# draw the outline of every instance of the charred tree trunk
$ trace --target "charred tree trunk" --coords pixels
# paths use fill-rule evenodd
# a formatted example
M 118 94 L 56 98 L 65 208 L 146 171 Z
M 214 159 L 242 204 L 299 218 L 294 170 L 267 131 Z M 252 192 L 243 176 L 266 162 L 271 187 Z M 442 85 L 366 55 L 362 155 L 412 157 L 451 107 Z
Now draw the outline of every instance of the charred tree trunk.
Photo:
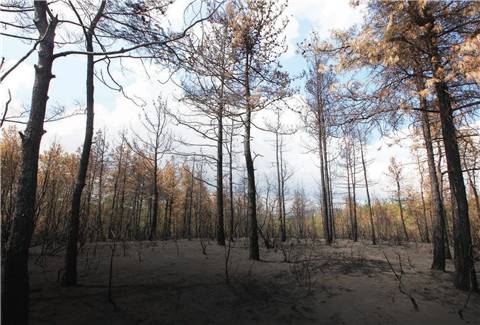
M 98 189 L 98 202 L 96 215 L 97 235 L 97 241 L 102 239 L 102 242 L 105 238 L 103 231 L 102 214 L 103 187 L 103 179 L 104 165 L 105 143 L 103 138 L 102 140 L 102 144 L 100 160 L 99 182 Z
M 448 169 L 448 174 L 451 191 L 453 210 L 454 253 L 455 275 L 455 286 L 460 289 L 465 290 L 478 290 L 478 285 L 475 272 L 473 257 L 473 251 L 471 238 L 468 205 L 457 139 L 456 132 L 456 128 L 453 119 L 453 112 L 448 88 L 445 82 L 438 82 L 434 85 L 439 102 L 441 126 Z M 433 60 L 434 68 L 440 61 L 438 58 Z
M 423 134 L 427 156 L 427 161 L 430 181 L 433 216 L 432 224 L 433 232 L 432 238 L 433 244 L 433 259 L 431 268 L 437 270 L 445 270 L 445 241 L 444 208 L 440 190 L 440 185 L 437 177 L 432 139 L 428 114 L 427 112 L 422 112 L 422 126 Z M 423 99 L 420 105 L 426 105 Z
M 437 152 L 438 160 L 436 168 L 436 173 L 438 181 L 439 186 L 440 198 L 443 207 L 442 214 L 442 226 L 444 235 L 445 253 L 445 259 L 452 259 L 450 248 L 449 229 L 448 224 L 448 220 L 445 208 L 444 199 L 444 181 L 442 171 L 442 145 L 439 139 L 437 142 Z
M 258 236 L 256 209 L 256 190 L 254 164 L 251 152 L 251 118 L 252 110 L 250 106 L 250 81 L 249 70 L 250 60 L 247 53 L 245 68 L 245 96 L 247 101 L 246 114 L 244 123 L 245 127 L 244 150 L 245 160 L 247 172 L 247 201 L 248 203 L 247 212 L 249 243 L 249 259 L 258 260 L 260 259 L 259 253 Z
M 223 108 L 220 108 L 217 118 L 218 126 L 217 151 L 217 180 L 216 195 L 217 229 L 217 241 L 218 245 L 225 246 L 224 214 L 224 210 L 223 175 Z
M 65 259 L 65 272 L 62 284 L 65 286 L 75 286 L 77 283 L 77 266 L 78 245 L 80 217 L 80 209 L 82 193 L 85 185 L 92 143 L 94 128 L 94 55 L 87 55 L 86 92 L 86 110 L 87 114 L 84 140 L 79 167 L 77 175 L 76 182 L 72 198 L 71 211 L 69 225 L 67 245 Z M 93 52 L 93 38 L 94 30 L 101 17 L 106 2 L 102 1 L 101 6 L 95 17 L 87 30 L 85 28 L 86 48 L 86 52 Z
M 158 208 L 159 195 L 157 179 L 158 177 L 158 153 L 156 149 L 155 149 L 152 178 L 152 204 L 150 226 L 149 240 L 151 241 L 156 240 L 157 230 Z
M 476 185 L 475 176 L 473 171 L 471 176 L 469 173 L 469 180 L 471 189 L 474 197 L 476 210 L 477 212 L 477 217 L 480 221 L 480 199 L 478 191 Z
M 286 242 L 286 230 L 284 225 L 283 208 L 282 184 L 281 165 L 280 157 L 279 138 L 279 132 L 280 131 L 276 130 L 275 134 L 276 164 L 277 176 L 277 180 L 278 194 L 277 192 L 278 200 L 278 207 L 280 227 L 280 238 L 281 242 Z
M 324 236 L 328 245 L 332 243 L 330 230 L 329 209 L 328 191 L 326 178 L 326 174 L 325 172 L 326 168 L 323 144 L 323 139 L 322 124 L 319 116 L 319 130 L 318 139 L 320 163 L 321 188 L 321 196 L 322 212 L 323 220 Z M 317 113 L 321 115 L 321 112 Z
M 52 17 L 49 22 L 47 16 L 48 5 L 46 1 L 33 1 L 35 17 L 34 21 L 39 33 L 38 63 L 35 67 L 35 78 L 32 93 L 30 113 L 25 132 L 22 136 L 22 153 L 21 166 L 15 205 L 15 217 L 12 223 L 5 260 L 2 307 L 2 324 L 28 324 L 29 291 L 28 272 L 28 259 L 30 243 L 34 228 L 35 203 L 36 195 L 39 151 L 41 140 L 44 132 L 43 128 L 50 82 L 53 77 L 52 71 L 55 30 L 58 22 L 57 17 Z
M 330 193 L 329 198 L 330 219 L 330 226 L 332 242 L 335 241 L 336 236 L 335 217 L 335 212 L 333 202 L 333 192 L 331 178 L 330 169 L 328 165 L 327 166 L 327 177 L 329 193 Z
M 347 156 L 347 194 L 348 214 L 350 223 L 349 236 L 350 239 L 353 239 L 354 235 L 354 230 L 353 211 L 352 206 L 351 189 L 350 170 L 349 163 L 349 159 Z
M 234 124 L 234 120 L 232 119 L 231 133 L 230 137 L 229 150 L 229 196 L 230 200 L 229 204 L 230 210 L 230 229 L 229 231 L 230 241 L 233 241 L 234 233 L 234 204 L 233 181 L 233 140 Z
M 117 202 L 118 188 L 118 184 L 122 167 L 123 161 L 123 146 L 125 139 L 123 134 L 122 137 L 122 143 L 121 145 L 119 159 L 117 168 L 118 168 L 114 181 L 113 196 L 111 206 L 110 217 L 109 226 L 108 237 L 109 239 L 113 239 L 115 230 L 114 227 L 115 217 Z
M 285 241 L 286 239 L 287 230 L 286 221 L 286 213 L 285 192 L 285 183 L 287 175 L 286 174 L 286 168 L 284 163 L 283 154 L 283 139 L 281 139 L 280 142 L 280 162 L 281 184 L 280 183 L 281 190 L 281 205 L 282 213 L 281 211 L 282 217 L 282 227 L 284 231 L 285 235 Z
M 193 192 L 194 184 L 195 178 L 194 180 L 196 162 L 195 155 L 194 156 L 194 157 L 192 165 L 191 177 L 189 186 L 188 197 L 188 209 L 186 231 L 187 239 L 190 240 L 192 239 L 192 235 L 191 226 L 192 222 L 193 204 Z
M 372 208 L 370 195 L 368 181 L 366 165 L 364 154 L 363 146 L 361 138 L 359 141 L 360 143 L 360 149 L 361 159 L 363 170 L 367 200 L 368 207 L 369 211 L 369 216 L 371 231 L 371 236 L 372 244 L 376 246 L 376 239 L 374 223 L 373 210 Z
M 168 216 L 167 221 L 168 219 L 167 228 L 167 233 L 169 239 L 171 237 L 172 221 L 173 200 L 173 194 L 169 199 L 168 214 Z
M 435 18 L 430 15 L 425 19 L 419 19 L 417 15 L 412 18 L 418 26 L 427 26 L 424 38 L 426 43 L 430 61 L 433 78 L 435 79 L 434 88 L 438 102 L 441 128 L 445 152 L 453 212 L 453 224 L 455 279 L 454 283 L 456 287 L 462 290 L 478 290 L 478 285 L 474 265 L 468 206 L 467 198 L 457 138 L 450 93 L 444 77 L 445 72 L 442 58 L 439 53 L 438 42 L 438 35 L 433 29 L 435 25 Z
M 477 188 L 476 176 L 475 173 L 478 168 L 477 165 L 476 160 L 473 165 L 471 170 L 467 170 L 467 173 L 468 181 L 472 194 L 474 198 L 474 201 L 477 214 L 477 217 L 480 221 L 480 199 L 479 194 Z M 464 165 L 467 166 L 465 154 L 464 157 Z
M 353 228 L 354 234 L 353 239 L 356 243 L 358 240 L 358 221 L 357 212 L 356 191 L 356 155 L 354 145 L 354 143 L 352 147 L 353 151 L 352 150 L 353 157 L 351 163 L 351 171 L 352 193 L 352 203 L 353 219 L 354 225 L 353 223 Z
M 120 211 L 119 228 L 118 233 L 119 239 L 123 239 L 124 237 L 125 231 L 124 222 L 125 202 L 125 195 L 126 189 L 125 189 L 127 177 L 128 161 L 128 154 L 127 156 L 126 163 L 124 167 L 122 183 L 122 186 L 120 198 Z
M 409 241 L 409 237 L 406 226 L 404 215 L 402 200 L 401 195 L 401 191 L 400 182 L 397 178 L 396 182 L 397 188 L 397 201 L 399 209 L 400 217 L 402 223 L 402 227 L 406 241 L 408 242 Z
M 328 242 L 333 243 L 335 235 L 334 219 L 333 200 L 332 187 L 330 174 L 330 170 L 328 156 L 327 143 L 327 139 L 326 134 L 324 134 L 323 141 L 324 161 L 325 185 L 327 192 L 326 198 L 327 200 L 327 217 L 328 225 L 327 223 L 328 231 Z
M 422 214 L 424 225 L 424 230 L 425 238 L 424 238 L 427 243 L 430 243 L 430 237 L 428 225 L 427 216 L 427 212 L 425 200 L 424 191 L 423 192 L 424 181 L 423 174 L 421 174 L 420 176 L 421 178 L 421 182 L 420 193 L 422 208 Z

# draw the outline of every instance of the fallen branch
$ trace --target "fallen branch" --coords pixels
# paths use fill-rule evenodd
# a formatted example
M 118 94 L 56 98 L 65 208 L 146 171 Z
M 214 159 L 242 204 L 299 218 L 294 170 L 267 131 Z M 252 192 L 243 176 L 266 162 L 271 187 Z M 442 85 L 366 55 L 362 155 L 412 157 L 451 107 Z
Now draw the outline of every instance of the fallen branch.
M 385 253 L 384 251 L 383 254 L 390 268 L 394 274 L 396 279 L 399 283 L 398 287 L 400 292 L 405 295 L 409 298 L 415 310 L 415 311 L 419 312 L 419 307 L 412 295 L 409 293 L 407 291 L 404 287 L 402 280 L 402 275 L 404 274 L 401 262 L 400 256 L 398 254 L 401 271 L 400 275 L 398 275 Z

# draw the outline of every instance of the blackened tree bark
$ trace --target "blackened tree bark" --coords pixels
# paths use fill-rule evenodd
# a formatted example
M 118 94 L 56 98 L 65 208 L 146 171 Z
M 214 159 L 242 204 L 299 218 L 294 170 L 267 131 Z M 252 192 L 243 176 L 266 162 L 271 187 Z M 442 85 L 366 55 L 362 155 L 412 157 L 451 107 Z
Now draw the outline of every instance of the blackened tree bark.
M 405 239 L 408 243 L 409 239 L 409 237 L 406 226 L 404 215 L 403 204 L 402 205 L 401 190 L 400 181 L 398 180 L 396 180 L 397 192 L 396 190 L 397 197 L 397 201 L 399 209 L 400 217 L 402 224 L 402 228 L 404 233 Z
M 332 183 L 330 175 L 330 165 L 328 155 L 327 143 L 326 126 L 326 122 L 324 117 L 323 125 L 324 124 L 323 148 L 324 162 L 324 169 L 326 186 L 325 187 L 327 191 L 327 196 L 326 196 L 328 203 L 327 205 L 328 209 L 328 215 L 327 219 L 328 223 L 328 236 L 327 240 L 329 243 L 333 243 L 335 236 L 334 215 L 333 202 L 333 198 Z
M 104 134 L 99 134 L 97 141 L 99 150 L 100 151 L 96 153 L 99 154 L 100 164 L 99 176 L 98 185 L 98 199 L 96 215 L 97 239 L 103 241 L 105 238 L 103 230 L 102 214 L 103 188 L 103 179 L 105 163 L 104 159 L 105 153 L 105 141 Z
M 285 240 L 286 238 L 286 210 L 285 195 L 285 191 L 286 181 L 289 176 L 287 175 L 286 164 L 284 163 L 283 154 L 283 139 L 281 139 L 279 149 L 280 147 L 280 164 L 281 184 L 280 183 L 281 191 L 281 196 L 282 222 L 283 228 L 285 232 Z
M 223 107 L 219 107 L 219 112 L 217 118 L 218 125 L 217 156 L 217 163 L 216 196 L 217 230 L 217 244 L 224 246 L 225 244 L 224 216 L 224 197 L 223 188 L 224 190 L 223 181 Z
M 151 241 L 156 240 L 157 232 L 158 209 L 159 201 L 158 178 L 158 150 L 155 150 L 153 157 L 153 164 L 152 187 L 152 194 L 153 198 L 152 203 L 152 211 L 150 223 L 150 227 L 149 240 Z M 155 148 L 158 148 L 158 144 L 156 144 Z
M 439 102 L 443 139 L 448 169 L 448 174 L 451 191 L 453 210 L 454 259 L 455 269 L 455 286 L 460 289 L 465 290 L 478 290 L 478 285 L 474 266 L 468 206 L 467 198 L 456 133 L 456 128 L 453 119 L 453 112 L 448 87 L 445 82 L 436 82 L 435 88 Z M 433 60 L 434 64 L 439 61 Z
M 281 165 L 282 163 L 280 159 L 279 137 L 279 133 L 278 128 L 275 132 L 275 148 L 276 160 L 277 182 L 277 197 L 278 209 L 279 215 L 278 215 L 280 226 L 280 240 L 285 243 L 286 239 L 286 230 L 284 225 L 283 204 L 283 199 L 284 199 L 282 191 L 282 184 Z
M 22 136 L 22 154 L 21 167 L 15 206 L 15 217 L 13 221 L 6 254 L 2 306 L 2 324 L 28 324 L 29 287 L 28 276 L 28 262 L 29 248 L 34 226 L 35 206 L 39 152 L 41 140 L 44 133 L 43 127 L 50 83 L 54 76 L 52 72 L 55 32 L 58 20 L 49 12 L 47 1 L 34 1 L 34 22 L 39 34 L 38 60 L 35 66 L 35 75 L 32 93 L 30 113 L 25 132 Z
M 194 155 L 192 164 L 192 168 L 190 176 L 189 188 L 188 193 L 188 212 L 186 222 L 187 220 L 186 227 L 186 235 L 188 240 L 192 239 L 192 225 L 193 203 L 193 196 L 195 181 L 196 156 Z
M 355 143 L 353 138 L 352 141 L 353 139 L 351 154 L 352 154 L 351 159 L 351 163 L 350 167 L 351 173 L 352 195 L 352 203 L 353 219 L 354 225 L 353 223 L 353 228 L 354 234 L 353 239 L 355 242 L 358 241 L 358 219 L 357 212 L 356 191 L 356 160 Z
M 369 216 L 371 231 L 371 236 L 372 244 L 376 246 L 376 239 L 374 223 L 373 210 L 372 208 L 370 195 L 368 181 L 366 165 L 366 163 L 364 155 L 363 140 L 359 137 L 360 149 L 361 159 L 363 171 L 365 186 L 367 198 L 367 202 L 369 211 Z
M 232 29 L 232 43 L 239 63 L 234 67 L 238 76 L 237 81 L 242 92 L 241 96 L 242 118 L 244 129 L 244 154 L 247 173 L 247 193 L 248 200 L 247 217 L 249 224 L 249 258 L 255 260 L 259 260 L 256 191 L 254 163 L 251 150 L 251 137 L 252 113 L 262 109 L 287 96 L 289 92 L 288 85 L 290 81 L 287 74 L 280 71 L 279 58 L 284 51 L 283 41 L 278 38 L 286 24 L 283 18 L 284 10 L 286 6 L 284 1 L 267 0 L 259 2 L 254 1 L 242 2 L 234 2 L 228 11 L 229 25 Z
M 444 59 L 439 44 L 442 44 L 440 35 L 435 29 L 437 21 L 428 7 L 419 7 L 417 3 L 409 3 L 409 15 L 413 22 L 424 30 L 422 37 L 429 60 L 434 82 L 434 89 L 438 103 L 440 115 L 440 121 L 449 179 L 453 214 L 453 233 L 454 243 L 455 287 L 464 290 L 478 290 L 478 285 L 474 265 L 467 198 L 455 125 L 452 106 L 452 101 L 445 75 Z
M 293 134 L 296 131 L 284 129 L 281 122 L 281 109 L 276 109 L 276 120 L 274 124 L 267 123 L 267 129 L 271 132 L 275 134 L 275 161 L 277 177 L 277 206 L 279 226 L 279 237 L 281 242 L 285 242 L 287 237 L 286 230 L 286 219 L 285 196 L 285 191 L 286 181 L 292 176 L 288 173 L 286 164 L 283 159 L 284 151 L 283 135 Z
M 231 132 L 229 140 L 228 152 L 229 158 L 229 199 L 230 217 L 229 240 L 233 242 L 234 232 L 234 204 L 233 181 L 233 148 L 234 126 L 234 121 L 232 118 Z
M 260 258 L 259 254 L 258 235 L 256 209 L 256 189 L 254 168 L 254 164 L 251 152 L 251 119 L 252 109 L 250 105 L 251 96 L 250 91 L 250 59 L 248 51 L 245 60 L 245 79 L 244 83 L 245 85 L 246 111 L 244 123 L 245 130 L 244 143 L 244 153 L 247 172 L 247 216 L 249 228 L 249 258 L 255 260 L 259 260 Z
M 422 172 L 421 171 L 420 180 L 420 194 L 422 209 L 422 214 L 424 226 L 425 241 L 430 244 L 430 237 L 428 224 L 427 217 L 427 212 L 425 198 L 423 187 L 424 185 L 424 177 Z
M 318 120 L 319 118 L 318 126 L 319 130 L 318 140 L 320 162 L 321 184 L 321 194 L 322 212 L 323 218 L 324 236 L 327 243 L 330 244 L 332 243 L 332 237 L 330 231 L 329 209 L 328 190 L 326 179 L 326 166 L 323 143 L 322 139 L 324 135 L 323 130 L 322 131 L 323 126 L 320 120 L 321 111 L 320 104 L 318 104 L 319 115 Z
M 443 221 L 442 224 L 444 236 L 445 246 L 445 258 L 450 261 L 452 258 L 450 247 L 449 231 L 448 220 L 445 207 L 444 188 L 444 179 L 442 169 L 442 158 L 443 154 L 442 147 L 442 142 L 439 138 L 436 143 L 437 145 L 437 158 L 438 156 L 436 167 L 436 173 L 439 185 L 440 197 L 442 203 L 444 208 L 442 216 Z
M 437 270 L 445 270 L 445 234 L 444 230 L 445 228 L 443 214 L 444 216 L 444 208 L 442 198 L 441 200 L 440 188 L 437 176 L 434 155 L 430 125 L 430 120 L 427 112 L 425 110 L 421 113 L 422 123 L 422 129 L 427 156 L 428 171 L 429 175 L 431 192 L 431 202 L 433 213 L 432 225 L 433 231 L 432 237 L 433 247 L 433 259 L 431 268 Z M 420 105 L 425 108 L 427 104 L 423 96 L 420 100 Z
M 358 222 L 357 218 L 356 195 L 356 183 L 355 148 L 354 139 L 351 137 L 347 137 L 345 140 L 345 158 L 347 173 L 347 188 L 348 210 L 350 222 L 350 239 L 358 242 Z
M 251 110 L 248 106 L 245 121 L 245 136 L 244 143 L 245 159 L 247 171 L 247 194 L 248 202 L 247 213 L 249 225 L 249 258 L 255 260 L 259 260 L 258 234 L 256 212 L 256 190 L 253 160 L 251 154 L 251 148 L 250 144 L 251 136 Z M 247 88 L 247 97 L 249 97 L 249 88 Z
M 468 183 L 469 181 L 470 188 L 473 195 L 477 214 L 477 217 L 480 221 L 480 196 L 477 189 L 476 175 L 475 173 L 478 168 L 477 165 L 477 161 L 474 161 L 474 163 L 471 169 L 467 171 Z M 467 165 L 465 161 L 464 165 Z
M 349 221 L 350 226 L 349 229 L 348 234 L 350 239 L 353 239 L 354 233 L 354 228 L 353 213 L 352 206 L 351 189 L 350 172 L 348 164 L 348 158 L 347 161 L 347 189 L 347 205 Z
M 313 151 L 318 151 L 320 172 L 320 199 L 322 219 L 325 240 L 330 245 L 333 241 L 334 225 L 331 186 L 331 181 L 329 173 L 328 145 L 329 127 L 328 118 L 331 107 L 332 100 L 330 92 L 330 88 L 334 81 L 334 75 L 327 69 L 319 69 L 326 64 L 326 58 L 322 57 L 317 51 L 313 50 L 309 47 L 305 50 L 304 55 L 309 65 L 307 82 L 305 87 L 308 95 L 308 104 L 310 108 L 305 118 L 305 125 L 316 142 Z M 315 44 L 319 43 L 318 35 L 314 34 L 309 44 Z
M 91 149 L 94 130 L 94 56 L 90 54 L 87 57 L 86 88 L 86 112 L 87 112 L 85 133 L 83 146 L 77 174 L 76 182 L 72 198 L 71 209 L 68 231 L 68 236 L 65 260 L 65 271 L 62 283 L 65 286 L 75 286 L 77 283 L 77 264 L 79 228 L 81 199 L 82 193 L 85 185 Z M 88 28 L 83 26 L 84 30 L 86 45 L 86 52 L 93 52 L 93 41 L 94 33 L 97 23 L 101 18 L 107 1 L 102 1 L 100 7 Z M 72 9 L 76 12 L 71 2 Z
M 113 194 L 111 205 L 110 218 L 109 222 L 108 235 L 108 239 L 113 239 L 116 231 L 115 226 L 115 216 L 117 209 L 117 205 L 118 187 L 121 174 L 124 157 L 125 131 L 122 131 L 122 140 L 121 144 L 118 148 L 119 152 L 117 167 L 117 171 L 116 171 L 114 179 Z

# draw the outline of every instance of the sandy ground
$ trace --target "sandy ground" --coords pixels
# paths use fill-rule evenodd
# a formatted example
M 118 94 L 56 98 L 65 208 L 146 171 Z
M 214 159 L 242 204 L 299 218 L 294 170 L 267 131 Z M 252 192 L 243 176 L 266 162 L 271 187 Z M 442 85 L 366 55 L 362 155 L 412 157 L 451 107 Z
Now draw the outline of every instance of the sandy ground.
M 113 262 L 112 303 L 108 302 L 108 279 L 112 244 L 90 244 L 83 248 L 79 263 L 79 286 L 74 288 L 61 288 L 58 283 L 63 261 L 63 256 L 43 258 L 32 250 L 31 277 L 31 324 L 287 324 L 480 324 L 480 295 L 471 294 L 465 307 L 469 294 L 453 288 L 451 279 L 453 267 L 449 260 L 447 273 L 429 271 L 431 251 L 430 245 L 387 246 L 341 241 L 330 247 L 320 243 L 287 244 L 285 249 L 261 250 L 262 261 L 248 261 L 248 251 L 244 242 L 238 241 L 232 246 L 230 264 L 230 285 L 225 282 L 225 250 L 212 242 L 206 244 L 206 256 L 202 252 L 200 240 L 182 241 L 117 243 Z M 400 292 L 399 282 L 386 259 L 385 254 L 402 283 Z

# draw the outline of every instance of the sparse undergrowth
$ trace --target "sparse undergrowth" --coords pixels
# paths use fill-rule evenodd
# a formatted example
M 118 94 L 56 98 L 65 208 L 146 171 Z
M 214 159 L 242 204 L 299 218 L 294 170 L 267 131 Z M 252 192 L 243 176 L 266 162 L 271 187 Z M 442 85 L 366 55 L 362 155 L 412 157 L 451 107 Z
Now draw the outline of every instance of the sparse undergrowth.
M 179 240 L 175 241 L 129 243 L 114 252 L 111 294 L 115 307 L 108 303 L 110 261 L 112 252 L 108 243 L 99 243 L 86 246 L 80 259 L 80 286 L 73 288 L 60 288 L 54 274 L 62 264 L 62 256 L 46 256 L 44 265 L 32 265 L 32 324 L 56 323 L 61 324 L 129 324 L 186 323 L 190 324 L 307 323 L 317 324 L 323 319 L 328 324 L 428 323 L 453 324 L 476 320 L 480 315 L 480 296 L 473 294 L 467 299 L 467 294 L 454 289 L 448 280 L 450 273 L 440 274 L 429 270 L 429 246 L 378 246 L 341 241 L 332 246 L 309 242 L 286 244 L 290 252 L 288 263 L 281 249 L 262 250 L 263 261 L 248 261 L 248 251 L 241 241 L 231 242 L 229 261 L 229 283 L 225 284 L 225 248 L 206 241 L 202 244 L 197 241 Z M 416 313 L 409 297 L 399 291 L 399 284 L 391 269 L 401 276 L 402 285 L 420 307 Z M 202 254 L 203 244 L 208 254 Z M 391 267 L 386 260 L 383 251 L 389 260 Z M 453 266 L 448 265 L 449 273 Z

